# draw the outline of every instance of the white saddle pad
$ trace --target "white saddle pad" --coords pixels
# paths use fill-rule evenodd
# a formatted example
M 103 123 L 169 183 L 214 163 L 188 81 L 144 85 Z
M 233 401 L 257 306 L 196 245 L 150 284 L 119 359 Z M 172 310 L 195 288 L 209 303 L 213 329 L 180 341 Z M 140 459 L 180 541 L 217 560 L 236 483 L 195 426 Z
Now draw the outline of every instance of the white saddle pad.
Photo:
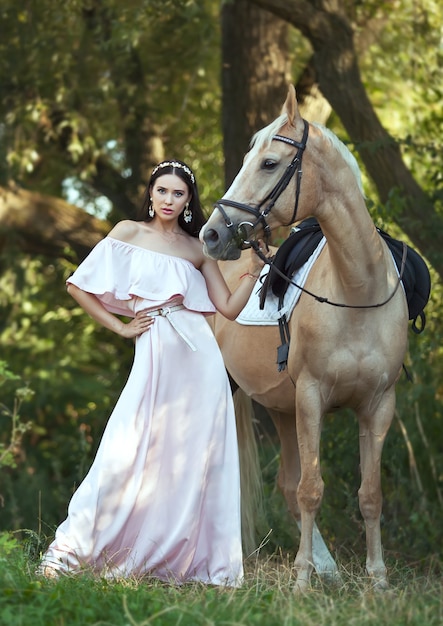
M 254 288 L 246 305 L 239 315 L 235 320 L 242 325 L 278 325 L 278 320 L 284 313 L 288 321 L 301 293 L 301 289 L 293 284 L 289 284 L 284 299 L 283 307 L 279 310 L 279 298 L 269 290 L 265 300 L 264 309 L 259 309 L 259 295 L 260 287 Z M 303 287 L 307 278 L 308 274 L 323 248 L 326 242 L 325 236 L 323 237 L 314 251 L 303 266 L 296 271 L 291 280 L 301 287 Z M 269 271 L 270 265 L 265 265 L 262 270 L 258 284 L 260 285 Z

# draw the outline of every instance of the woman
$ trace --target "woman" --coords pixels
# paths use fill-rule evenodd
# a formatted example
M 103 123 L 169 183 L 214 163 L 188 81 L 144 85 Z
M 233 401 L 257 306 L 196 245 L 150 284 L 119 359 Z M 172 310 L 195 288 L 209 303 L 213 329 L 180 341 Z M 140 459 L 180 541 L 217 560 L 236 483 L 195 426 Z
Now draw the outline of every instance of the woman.
M 241 278 L 237 289 L 231 294 L 215 261 L 205 257 L 197 234 L 204 222 L 194 172 L 182 161 L 163 161 L 154 168 L 147 188 L 140 221 L 122 220 L 93 250 L 68 281 L 68 291 L 94 320 L 125 338 L 135 338 L 134 363 L 126 385 L 107 424 L 93 466 L 71 499 L 66 520 L 61 524 L 40 565 L 39 572 L 47 577 L 87 570 L 106 576 L 148 575 L 179 583 L 192 580 L 219 585 L 240 585 L 243 576 L 241 542 L 238 457 L 233 404 L 221 354 L 205 317 L 217 311 L 234 320 L 249 299 L 263 264 L 255 253 L 251 253 L 250 272 Z M 133 318 L 128 323 L 114 314 Z

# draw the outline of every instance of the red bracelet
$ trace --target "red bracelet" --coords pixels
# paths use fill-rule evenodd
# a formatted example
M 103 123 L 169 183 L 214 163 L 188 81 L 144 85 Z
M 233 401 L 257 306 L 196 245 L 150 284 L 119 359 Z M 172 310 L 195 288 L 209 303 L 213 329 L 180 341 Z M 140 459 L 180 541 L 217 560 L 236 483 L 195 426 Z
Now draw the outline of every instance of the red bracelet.
M 240 280 L 244 278 L 244 277 L 248 277 L 252 279 L 257 280 L 259 279 L 259 276 L 256 276 L 248 272 L 247 272 L 240 276 Z

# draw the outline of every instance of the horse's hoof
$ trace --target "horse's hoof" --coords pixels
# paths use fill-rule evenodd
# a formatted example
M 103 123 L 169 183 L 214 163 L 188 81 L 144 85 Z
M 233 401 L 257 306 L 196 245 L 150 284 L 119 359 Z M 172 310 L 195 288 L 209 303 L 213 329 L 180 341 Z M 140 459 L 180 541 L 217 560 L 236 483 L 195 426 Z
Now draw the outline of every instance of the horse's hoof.
M 304 576 L 298 576 L 294 586 L 294 594 L 299 595 L 300 595 L 308 593 L 311 589 L 310 580 Z
M 323 583 L 329 585 L 340 586 L 343 584 L 343 580 L 338 570 L 326 570 L 317 572 L 317 574 Z
M 389 586 L 386 577 L 372 577 L 371 580 L 371 588 L 374 592 L 379 593 L 384 593 L 388 591 L 389 591 Z

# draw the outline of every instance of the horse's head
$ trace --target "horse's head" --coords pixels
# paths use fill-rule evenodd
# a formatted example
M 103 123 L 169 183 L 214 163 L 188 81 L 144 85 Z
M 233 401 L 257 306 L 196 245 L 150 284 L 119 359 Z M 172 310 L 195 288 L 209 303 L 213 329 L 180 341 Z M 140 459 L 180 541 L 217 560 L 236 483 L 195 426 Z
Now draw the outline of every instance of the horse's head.
M 269 237 L 270 231 L 278 226 L 291 224 L 308 213 L 302 208 L 310 194 L 305 184 L 301 185 L 303 155 L 305 150 L 309 126 L 302 118 L 298 109 L 294 87 L 291 85 L 280 116 L 254 136 L 251 149 L 244 158 L 243 166 L 223 198 L 215 204 L 215 209 L 200 234 L 200 238 L 204 245 L 205 253 L 213 258 L 225 260 L 232 260 L 239 257 L 241 249 L 248 246 L 251 239 Z

